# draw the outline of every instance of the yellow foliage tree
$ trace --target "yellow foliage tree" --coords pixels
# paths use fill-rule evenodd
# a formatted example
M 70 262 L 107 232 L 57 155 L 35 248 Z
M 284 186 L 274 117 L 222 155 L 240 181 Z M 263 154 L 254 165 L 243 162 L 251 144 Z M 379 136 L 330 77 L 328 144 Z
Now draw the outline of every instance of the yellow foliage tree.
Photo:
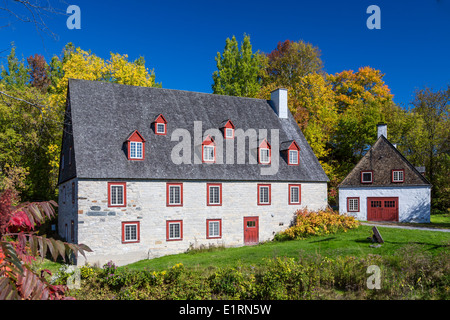
M 347 108 L 360 102 L 365 103 L 375 103 L 379 105 L 386 105 L 386 103 L 392 101 L 393 95 L 388 87 L 383 80 L 383 75 L 381 71 L 368 66 L 362 67 L 356 72 L 352 70 L 346 70 L 332 75 L 328 75 L 328 80 L 331 84 L 336 96 L 336 103 L 340 113 L 344 112 Z
M 50 101 L 50 105 L 57 106 L 63 108 L 66 99 L 68 79 L 80 79 L 98 81 L 104 81 L 137 86 L 152 87 L 160 87 L 161 85 L 155 83 L 155 78 L 154 71 L 145 68 L 145 63 L 142 58 L 130 63 L 126 54 L 122 55 L 115 53 L 110 53 L 110 60 L 106 61 L 90 52 L 78 48 L 69 55 L 69 59 L 62 65 L 63 76 L 57 80 L 56 85 L 51 90 Z
M 161 87 L 161 84 L 155 83 L 155 76 L 153 70 L 148 70 L 145 66 L 145 60 L 141 57 L 133 62 L 128 61 L 128 55 L 123 55 L 116 53 L 110 53 L 110 59 L 106 61 L 90 52 L 77 48 L 78 49 L 66 51 L 66 55 L 62 62 L 62 76 L 56 79 L 50 88 L 48 98 L 48 105 L 59 111 L 60 117 L 59 122 L 63 122 L 62 116 L 65 108 L 65 104 L 67 93 L 68 79 L 78 79 L 110 82 L 129 85 L 148 87 Z M 51 159 L 52 172 L 58 173 L 60 148 L 58 139 L 55 143 L 48 146 L 47 152 Z M 72 48 L 70 45 L 65 48 Z

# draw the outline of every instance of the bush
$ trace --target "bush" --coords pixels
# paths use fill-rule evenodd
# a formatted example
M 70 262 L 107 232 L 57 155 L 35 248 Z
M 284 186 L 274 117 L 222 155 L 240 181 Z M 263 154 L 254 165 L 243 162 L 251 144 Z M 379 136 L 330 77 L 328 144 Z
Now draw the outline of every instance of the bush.
M 383 256 L 370 254 L 365 257 L 344 256 L 328 257 L 317 254 L 300 254 L 299 259 L 283 257 L 267 259 L 258 267 L 238 265 L 234 267 L 219 268 L 207 276 L 204 272 L 192 272 L 180 263 L 163 271 L 140 270 L 136 271 L 125 268 L 116 268 L 112 261 L 101 268 L 81 267 L 87 270 L 90 269 L 88 278 L 82 275 L 81 289 L 70 292 L 78 299 L 101 299 L 134 300 L 157 299 L 163 300 L 174 299 L 190 300 L 195 299 L 243 299 L 248 300 L 275 299 L 280 300 L 297 299 L 435 299 L 448 300 L 450 296 L 450 255 L 449 251 L 435 257 L 417 246 L 411 245 L 391 255 Z M 380 266 L 381 274 L 381 289 L 368 289 L 367 284 L 368 277 L 367 268 L 372 265 Z M 58 282 L 64 283 L 67 274 L 71 274 L 70 269 L 65 265 L 59 272 Z
M 275 240 L 281 241 L 286 240 L 295 240 L 302 239 L 314 235 L 325 235 L 342 231 L 346 232 L 347 230 L 356 228 L 359 226 L 359 222 L 352 216 L 346 215 L 341 215 L 337 212 L 331 209 L 321 210 L 317 212 L 311 211 L 304 209 L 299 209 L 295 214 L 295 218 L 292 226 L 289 228 L 279 233 L 275 236 Z

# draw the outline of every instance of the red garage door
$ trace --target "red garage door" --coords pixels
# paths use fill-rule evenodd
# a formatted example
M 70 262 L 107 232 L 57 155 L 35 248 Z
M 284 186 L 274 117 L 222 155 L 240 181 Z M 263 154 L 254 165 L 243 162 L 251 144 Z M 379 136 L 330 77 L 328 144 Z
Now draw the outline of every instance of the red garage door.
M 398 221 L 398 197 L 368 197 L 367 200 L 367 221 Z

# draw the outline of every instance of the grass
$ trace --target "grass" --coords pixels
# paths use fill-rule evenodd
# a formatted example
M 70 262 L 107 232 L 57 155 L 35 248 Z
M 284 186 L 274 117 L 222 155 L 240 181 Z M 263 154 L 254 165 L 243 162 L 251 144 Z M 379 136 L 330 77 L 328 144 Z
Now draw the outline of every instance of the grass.
M 253 246 L 248 246 L 200 252 L 185 253 L 140 261 L 125 266 L 130 270 L 147 268 L 152 270 L 161 271 L 167 269 L 180 262 L 187 268 L 196 271 L 203 272 L 220 267 L 231 267 L 241 264 L 259 266 L 265 263 L 264 258 L 285 257 L 292 257 L 297 258 L 303 254 L 312 254 L 317 253 L 332 258 L 339 256 L 349 256 L 364 257 L 370 254 L 377 254 L 383 256 L 393 254 L 402 248 L 413 245 L 436 256 L 444 250 L 449 250 L 450 242 L 450 233 L 432 231 L 401 229 L 378 227 L 385 243 L 378 248 L 369 247 L 372 243 L 367 239 L 371 234 L 372 227 L 363 225 L 354 230 L 323 236 L 317 236 L 302 240 L 294 240 L 282 242 L 268 242 Z

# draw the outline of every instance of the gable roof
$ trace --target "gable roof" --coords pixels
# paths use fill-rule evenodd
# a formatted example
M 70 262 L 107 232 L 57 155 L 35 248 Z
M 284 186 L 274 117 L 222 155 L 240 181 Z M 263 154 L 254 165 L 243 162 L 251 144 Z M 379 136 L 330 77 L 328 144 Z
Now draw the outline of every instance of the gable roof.
M 59 183 L 74 177 L 91 179 L 163 179 L 186 180 L 309 181 L 325 182 L 329 180 L 291 114 L 285 119 L 280 119 L 273 110 L 269 101 L 260 99 L 247 98 L 156 88 L 140 87 L 92 81 L 70 79 L 68 87 L 68 101 L 66 114 L 71 120 L 76 169 L 68 173 L 60 173 Z M 237 143 L 234 143 L 234 164 L 225 164 L 226 155 L 224 146 L 223 164 L 206 165 L 194 163 L 194 121 L 201 121 L 203 133 L 210 128 L 219 129 L 225 118 L 232 119 L 236 129 L 268 129 L 268 140 L 271 141 L 270 129 L 279 129 L 279 141 L 295 140 L 301 149 L 301 165 L 296 167 L 288 166 L 280 155 L 278 172 L 273 175 L 261 175 L 259 164 L 249 164 L 249 149 L 246 143 L 246 164 L 236 164 Z M 191 154 L 192 164 L 176 164 L 171 161 L 171 151 L 180 141 L 171 141 L 171 134 L 178 128 L 187 130 L 191 135 Z M 133 162 L 128 161 L 122 144 L 135 129 L 147 140 L 145 161 Z M 163 114 L 168 124 L 168 135 L 156 135 L 150 126 L 158 114 Z M 72 139 L 63 137 L 63 150 Z
M 399 186 L 431 186 L 428 180 L 399 152 L 397 148 L 390 143 L 382 134 L 353 169 L 339 185 L 338 187 L 355 187 L 359 186 L 364 187 L 373 187 L 388 186 L 392 187 Z M 392 182 L 391 173 L 392 175 L 392 170 L 404 170 L 404 182 L 400 183 Z M 361 183 L 361 171 L 373 171 L 373 181 L 371 184 Z

